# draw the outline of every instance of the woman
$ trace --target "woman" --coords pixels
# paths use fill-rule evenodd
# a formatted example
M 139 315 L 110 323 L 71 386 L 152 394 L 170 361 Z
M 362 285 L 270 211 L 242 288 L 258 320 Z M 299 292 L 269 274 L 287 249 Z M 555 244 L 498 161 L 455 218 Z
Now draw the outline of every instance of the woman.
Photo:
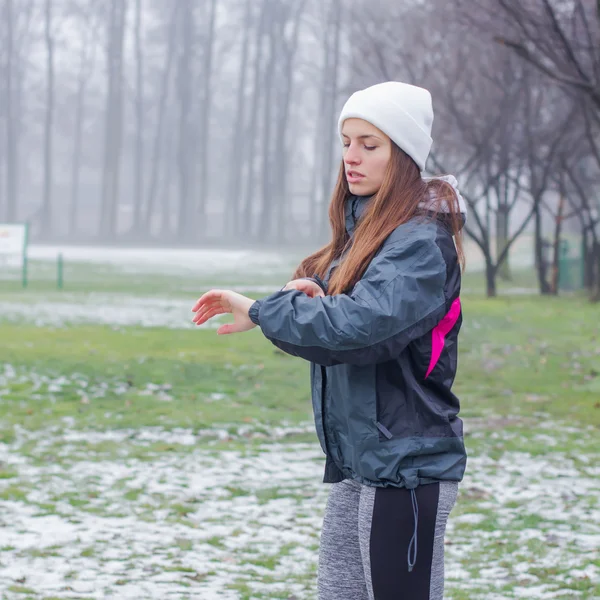
M 443 598 L 444 531 L 467 463 L 458 400 L 451 390 L 457 367 L 457 337 L 462 319 L 459 296 L 463 258 L 460 232 L 467 214 L 454 177 L 424 180 L 421 175 L 431 147 L 432 105 L 428 90 L 397 82 L 384 82 L 351 95 L 339 117 L 339 132 L 344 148 L 341 168 L 329 211 L 332 233 L 332 242 L 303 261 L 284 289 L 257 302 L 230 291 L 212 290 L 202 296 L 193 308 L 197 325 L 226 312 L 234 313 L 235 322 L 219 327 L 218 334 L 241 332 L 260 325 L 264 335 L 280 349 L 311 362 L 311 387 L 316 429 L 326 460 L 324 481 L 332 484 L 324 518 L 319 559 L 318 584 L 320 600 L 437 600 Z

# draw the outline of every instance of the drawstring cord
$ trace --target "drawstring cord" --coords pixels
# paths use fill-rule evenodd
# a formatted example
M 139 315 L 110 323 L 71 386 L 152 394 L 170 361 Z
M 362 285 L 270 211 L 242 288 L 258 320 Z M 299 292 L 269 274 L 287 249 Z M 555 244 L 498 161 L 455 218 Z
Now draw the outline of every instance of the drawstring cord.
M 418 549 L 417 544 L 417 537 L 418 515 L 418 504 L 415 489 L 410 489 L 413 510 L 414 520 L 414 530 L 413 535 L 410 542 L 408 550 L 408 571 L 411 573 L 416 562 Z M 411 558 L 411 552 L 412 554 L 412 561 Z

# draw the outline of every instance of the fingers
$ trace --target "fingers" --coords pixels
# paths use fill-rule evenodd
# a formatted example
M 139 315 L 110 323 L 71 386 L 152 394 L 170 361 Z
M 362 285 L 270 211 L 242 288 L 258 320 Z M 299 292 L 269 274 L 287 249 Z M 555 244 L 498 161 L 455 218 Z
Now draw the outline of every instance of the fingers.
M 193 307 L 192 311 L 196 313 L 193 318 L 192 321 L 198 325 L 201 325 L 209 319 L 217 315 L 229 312 L 228 307 L 223 306 L 223 294 L 215 293 L 213 292 L 222 292 L 219 290 L 212 290 L 200 298 Z
M 284 287 L 282 291 L 286 291 L 295 290 L 300 291 L 312 298 L 317 297 L 324 297 L 325 295 L 322 289 L 319 285 L 314 282 L 310 280 L 301 279 L 297 279 L 290 282 Z
M 304 292 L 307 295 L 312 298 L 319 297 L 324 297 L 325 295 L 321 289 L 317 287 L 309 286 L 305 287 L 307 288 L 299 288 L 299 292 L 300 291 Z
M 217 330 L 217 334 L 219 335 L 223 335 L 236 333 L 240 331 L 236 326 L 235 324 L 227 324 L 220 326 Z
M 219 310 L 213 310 L 209 311 L 206 311 L 202 313 L 199 313 L 191 320 L 198 325 L 200 325 L 204 323 L 215 316 L 225 313 L 227 311 Z
M 196 323 L 204 322 L 213 316 L 220 314 L 217 309 L 202 309 L 197 312 L 191 320 Z
M 299 287 L 300 291 L 303 291 L 307 295 L 312 298 L 318 297 L 322 297 L 325 295 L 322 289 L 317 285 L 311 282 L 307 282 L 307 284 Z
M 221 302 L 213 302 L 208 304 L 203 304 L 195 311 L 197 316 L 205 313 L 212 310 L 221 310 L 224 312 L 228 312 Z
M 192 308 L 192 312 L 197 312 L 201 306 L 212 303 L 220 301 L 223 295 L 223 290 L 210 290 L 201 296 L 197 301 Z

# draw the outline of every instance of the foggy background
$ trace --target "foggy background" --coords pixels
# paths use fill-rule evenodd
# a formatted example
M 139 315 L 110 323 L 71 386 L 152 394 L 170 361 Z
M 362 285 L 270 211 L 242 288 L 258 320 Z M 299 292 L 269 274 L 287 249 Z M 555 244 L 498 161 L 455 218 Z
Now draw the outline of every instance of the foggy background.
M 586 263 L 586 286 L 597 295 L 599 275 L 600 77 L 600 4 L 582 0 L 462 0 L 458 1 L 334 0 L 0 0 L 0 222 L 29 222 L 32 243 L 212 247 L 316 248 L 329 240 L 327 208 L 342 153 L 336 130 L 340 108 L 352 91 L 391 78 L 430 88 L 434 101 L 434 145 L 428 165 L 429 174 L 454 173 L 470 208 L 467 232 L 471 248 L 479 249 L 485 265 L 488 295 L 495 295 L 496 276 L 510 277 L 510 249 L 525 233 L 541 293 L 554 293 L 561 236 L 573 235 Z

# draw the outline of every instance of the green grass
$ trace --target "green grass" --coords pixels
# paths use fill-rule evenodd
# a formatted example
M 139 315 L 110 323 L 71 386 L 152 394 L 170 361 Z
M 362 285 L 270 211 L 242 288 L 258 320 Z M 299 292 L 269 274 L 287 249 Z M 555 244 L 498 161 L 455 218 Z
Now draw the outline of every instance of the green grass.
M 576 424 L 600 426 L 600 321 L 598 317 L 598 306 L 576 298 L 541 299 L 537 297 L 512 298 L 508 297 L 494 300 L 465 299 L 463 313 L 465 325 L 460 344 L 461 351 L 460 366 L 456 389 L 467 415 L 490 410 L 499 417 L 530 417 L 538 420 L 544 415 Z
M 60 423 L 63 417 L 74 417 L 79 425 L 101 429 L 109 427 L 180 426 L 202 429 L 221 423 L 245 424 L 256 421 L 264 427 L 286 420 L 293 422 L 305 421 L 310 418 L 309 390 L 306 384 L 309 367 L 277 350 L 255 330 L 245 335 L 217 336 L 214 330 L 183 331 L 127 328 L 115 331 L 109 327 L 86 327 L 55 329 L 6 324 L 0 327 L 3 343 L 0 349 L 0 360 L 28 372 L 70 376 L 80 373 L 90 386 L 123 382 L 127 390 L 120 395 L 110 391 L 104 396 L 83 401 L 76 385 L 68 385 L 60 392 L 45 395 L 40 399 L 32 398 L 33 385 L 28 382 L 10 384 L 10 390 L 0 401 L 5 408 L 2 421 L 6 430 L 18 423 L 30 431 Z M 167 402 L 154 395 L 140 395 L 148 384 L 170 385 L 169 394 L 177 400 Z
M 537 293 L 538 287 L 537 274 L 533 268 L 513 269 L 510 279 L 506 280 L 499 277 L 496 279 L 497 293 L 502 294 L 516 289 L 521 290 L 531 290 L 531 293 Z M 467 261 L 467 267 L 462 279 L 462 289 L 471 294 L 479 294 L 484 295 L 486 292 L 486 281 L 482 272 L 471 269 Z
M 283 421 L 293 423 L 310 421 L 308 364 L 276 350 L 257 330 L 235 336 L 217 336 L 214 330 L 175 330 L 87 326 L 57 329 L 13 324 L 0 325 L 0 361 L 13 365 L 23 373 L 63 375 L 76 380 L 79 373 L 90 387 L 109 384 L 105 397 L 82 399 L 83 390 L 75 384 L 64 385 L 60 391 L 36 397 L 32 381 L 13 382 L 1 398 L 3 435 L 8 436 L 16 423 L 30 430 L 61 424 L 64 417 L 73 417 L 79 426 L 99 429 L 155 426 L 209 428 L 217 424 L 255 424 L 266 429 Z M 464 328 L 460 338 L 460 365 L 455 387 L 466 417 L 483 417 L 493 413 L 496 417 L 541 420 L 542 416 L 587 425 L 600 426 L 600 338 L 598 308 L 582 299 L 499 298 L 491 300 L 468 297 L 463 302 Z M 177 400 L 165 401 L 156 394 L 142 395 L 148 384 L 171 386 L 167 393 Z M 126 386 L 122 394 L 110 389 L 120 383 Z
M 221 514 L 203 514 L 205 496 L 182 487 L 173 495 L 163 472 L 151 480 L 165 489 L 149 490 L 149 484 L 122 473 L 108 490 L 87 473 L 81 489 L 59 486 L 61 476 L 67 486 L 69 469 L 80 464 L 154 465 L 158 460 L 184 464 L 200 450 L 204 459 L 254 460 L 262 455 L 274 427 L 311 422 L 308 364 L 279 352 L 256 329 L 243 335 L 217 336 L 214 330 L 174 330 L 155 328 L 88 326 L 57 328 L 0 323 L 0 441 L 10 444 L 19 439 L 18 451 L 31 467 L 57 466 L 62 474 L 44 476 L 37 484 L 52 487 L 44 494 L 22 476 L 18 465 L 0 463 L 0 502 L 21 503 L 37 508 L 39 516 L 57 514 L 76 523 L 84 514 L 115 518 L 136 514 L 140 523 L 164 522 L 179 529 L 175 544 L 163 549 L 170 560 L 162 570 L 182 573 L 179 590 L 182 598 L 215 574 L 186 561 L 207 547 L 238 568 L 241 575 L 228 584 L 243 598 L 291 598 L 290 590 L 258 594 L 252 583 L 274 584 L 281 561 L 291 560 L 295 544 L 280 547 L 275 554 L 260 548 L 232 550 L 229 543 L 248 534 L 241 528 L 228 536 L 194 537 L 204 526 L 223 525 Z M 600 422 L 600 309 L 581 298 L 500 297 L 491 300 L 469 293 L 463 299 L 463 330 L 460 337 L 459 371 L 455 386 L 467 427 L 466 444 L 471 458 L 487 457 L 491 464 L 473 467 L 505 479 L 507 487 L 523 486 L 523 474 L 507 470 L 521 456 L 553 463 L 557 487 L 562 485 L 561 476 L 580 473 L 587 478 L 598 456 L 597 442 Z M 448 573 L 447 597 L 453 600 L 514 598 L 513 591 L 528 585 L 519 566 L 526 562 L 536 584 L 557 585 L 555 598 L 594 598 L 600 594 L 600 586 L 589 578 L 571 576 L 569 563 L 582 549 L 563 545 L 555 532 L 586 532 L 585 515 L 591 520 L 598 508 L 598 496 L 575 493 L 565 486 L 564 513 L 549 517 L 528 510 L 523 498 L 500 502 L 482 485 L 461 487 L 460 501 L 453 511 L 455 544 L 478 540 L 473 550 L 465 550 L 459 562 L 473 584 L 466 589 Z M 253 505 L 257 511 L 288 502 L 298 506 L 290 531 L 324 508 L 312 489 L 287 488 L 278 481 L 265 480 L 258 488 L 242 476 L 221 488 L 221 497 L 232 506 Z M 200 431 L 228 430 L 229 438 L 200 437 L 194 445 L 177 440 L 141 442 L 136 433 L 154 426 Z M 64 444 L 61 430 L 110 431 L 128 429 L 125 439 L 81 439 Z M 42 559 L 61 555 L 61 548 L 53 546 L 25 552 L 6 544 L 0 552 Z M 74 555 L 90 561 L 103 561 L 104 545 L 85 540 Z M 16 581 L 6 598 L 50 599 Z M 313 567 L 287 582 L 302 587 L 311 598 L 315 575 Z M 479 585 L 480 570 L 493 567 L 504 571 L 503 578 Z M 315 435 L 310 431 L 282 440 L 315 445 Z M 3 383 L 2 363 L 13 366 L 18 376 Z M 261 518 L 252 516 L 247 524 L 255 528 L 260 545 Z M 313 532 L 305 549 L 316 555 L 318 540 Z M 265 434 L 266 438 L 246 438 L 238 427 Z M 23 302 L 35 300 L 34 290 L 17 293 Z M 115 585 L 132 585 L 136 582 L 121 573 Z M 540 538 L 522 539 L 522 531 L 539 531 Z M 591 553 L 584 564 L 600 566 Z M 459 519 L 479 513 L 479 522 Z M 79 574 L 74 566 L 70 575 L 75 582 Z M 140 555 L 149 564 L 154 556 Z M 568 513 L 575 506 L 577 519 Z M 31 437 L 19 437 L 24 429 Z

